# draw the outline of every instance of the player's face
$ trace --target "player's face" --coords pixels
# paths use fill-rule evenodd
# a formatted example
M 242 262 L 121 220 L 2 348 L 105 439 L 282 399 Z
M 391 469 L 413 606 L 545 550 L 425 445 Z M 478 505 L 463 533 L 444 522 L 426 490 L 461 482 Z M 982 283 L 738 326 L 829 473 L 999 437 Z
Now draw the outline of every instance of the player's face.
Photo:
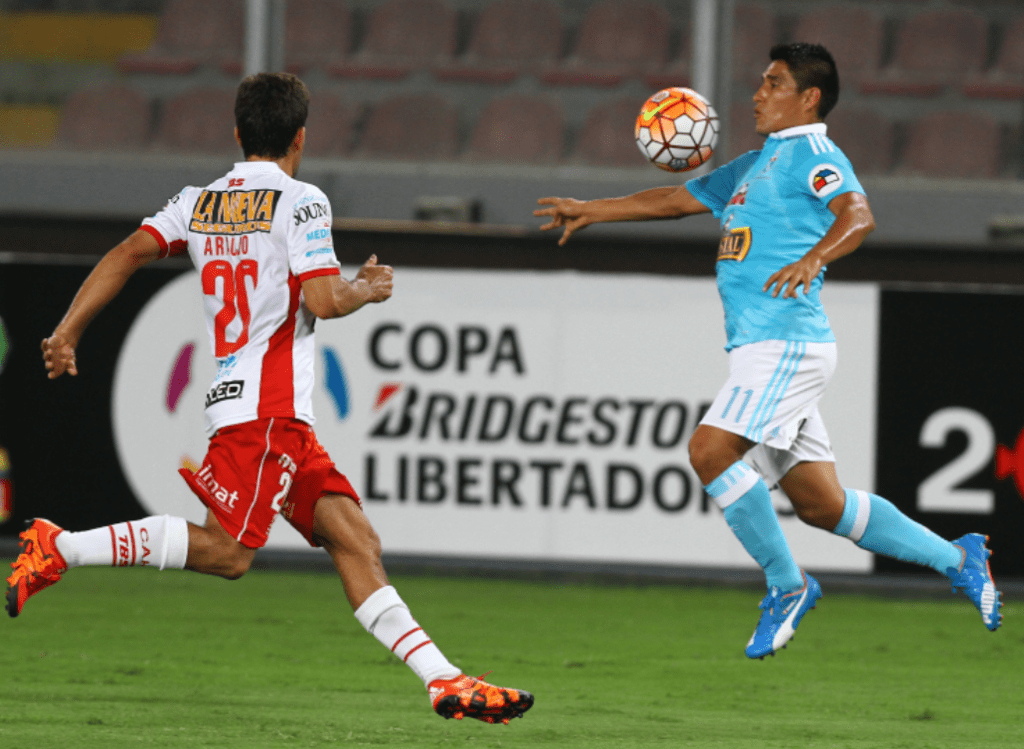
M 785 62 L 776 60 L 771 63 L 762 75 L 762 83 L 753 97 L 756 132 L 762 135 L 767 135 L 790 127 L 817 122 L 817 89 L 808 89 L 802 92 L 797 91 L 797 84 Z

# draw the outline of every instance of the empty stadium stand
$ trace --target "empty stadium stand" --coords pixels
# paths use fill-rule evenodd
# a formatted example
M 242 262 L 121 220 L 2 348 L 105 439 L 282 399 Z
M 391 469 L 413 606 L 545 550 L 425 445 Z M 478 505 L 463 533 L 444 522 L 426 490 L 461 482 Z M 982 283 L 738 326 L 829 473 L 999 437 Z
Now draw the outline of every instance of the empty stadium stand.
M 127 73 L 144 73 L 174 75 L 188 74 L 205 65 L 239 65 L 242 52 L 244 9 L 242 0 L 168 0 L 160 17 L 156 40 L 151 48 L 143 52 L 124 55 L 119 62 L 120 69 Z

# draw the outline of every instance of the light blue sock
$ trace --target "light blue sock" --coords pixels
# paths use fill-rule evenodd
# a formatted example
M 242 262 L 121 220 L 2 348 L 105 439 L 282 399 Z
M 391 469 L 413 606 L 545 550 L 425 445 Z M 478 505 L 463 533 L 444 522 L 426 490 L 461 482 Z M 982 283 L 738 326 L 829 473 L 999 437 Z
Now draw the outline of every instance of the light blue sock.
M 724 512 L 727 523 L 744 547 L 765 571 L 767 585 L 769 589 L 776 586 L 782 591 L 788 592 L 800 589 L 804 584 L 803 576 L 793 558 L 771 502 L 768 487 L 753 468 L 742 461 L 738 461 L 704 488 Z
M 905 515 L 886 499 L 864 491 L 845 489 L 846 500 L 843 515 L 833 533 L 849 538 L 860 547 L 873 552 L 908 562 L 930 567 L 944 575 L 949 567 L 959 568 L 962 558 L 961 551 L 951 543 Z

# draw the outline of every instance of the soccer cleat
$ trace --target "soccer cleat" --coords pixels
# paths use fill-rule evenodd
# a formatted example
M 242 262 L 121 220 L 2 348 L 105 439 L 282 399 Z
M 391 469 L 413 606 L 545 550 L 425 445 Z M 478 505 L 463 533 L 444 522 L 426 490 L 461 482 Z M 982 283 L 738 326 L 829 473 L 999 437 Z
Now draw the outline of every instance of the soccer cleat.
M 746 657 L 762 659 L 769 655 L 774 656 L 776 650 L 783 648 L 794 635 L 795 631 L 805 613 L 814 607 L 823 594 L 817 580 L 803 572 L 805 585 L 797 591 L 785 593 L 774 586 L 761 602 L 759 606 L 762 612 L 755 630 L 745 649 Z
M 453 718 L 460 720 L 464 717 L 470 717 L 489 723 L 502 723 L 507 725 L 511 718 L 520 717 L 533 705 L 534 699 L 533 695 L 522 690 L 502 688 L 463 674 L 453 679 L 441 679 L 432 681 L 428 688 L 433 708 L 438 714 L 447 719 Z
M 13 572 L 7 579 L 6 608 L 10 617 L 18 616 L 28 598 L 58 581 L 67 569 L 66 562 L 58 550 L 54 541 L 56 536 L 64 530 L 44 518 L 36 518 L 27 530 L 21 533 L 19 543 L 22 550 L 15 562 L 11 564 Z
M 947 569 L 946 573 L 951 582 L 953 593 L 962 590 L 980 612 L 984 625 L 991 631 L 998 629 L 1001 623 L 1002 616 L 999 610 L 1002 605 L 1000 592 L 995 587 L 988 561 L 991 551 L 984 546 L 989 537 L 971 532 L 951 542 L 962 551 L 963 556 L 959 569 L 951 567 Z

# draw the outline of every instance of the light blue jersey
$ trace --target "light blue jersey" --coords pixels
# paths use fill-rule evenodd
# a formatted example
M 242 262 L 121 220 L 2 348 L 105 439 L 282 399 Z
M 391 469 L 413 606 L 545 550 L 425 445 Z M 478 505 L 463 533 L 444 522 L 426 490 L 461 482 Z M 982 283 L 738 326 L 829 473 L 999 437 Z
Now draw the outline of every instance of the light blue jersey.
M 815 278 L 807 295 L 801 285 L 796 299 L 774 298 L 762 289 L 770 275 L 803 257 L 826 233 L 836 218 L 827 205 L 834 197 L 849 192 L 864 193 L 848 159 L 826 136 L 824 122 L 785 129 L 769 136 L 761 150 L 749 152 L 706 175 L 686 182 L 688 191 L 722 221 L 722 235 L 716 267 L 717 282 L 724 308 L 728 350 L 747 343 L 769 340 L 782 340 L 824 343 L 836 341 L 819 297 L 825 269 Z

